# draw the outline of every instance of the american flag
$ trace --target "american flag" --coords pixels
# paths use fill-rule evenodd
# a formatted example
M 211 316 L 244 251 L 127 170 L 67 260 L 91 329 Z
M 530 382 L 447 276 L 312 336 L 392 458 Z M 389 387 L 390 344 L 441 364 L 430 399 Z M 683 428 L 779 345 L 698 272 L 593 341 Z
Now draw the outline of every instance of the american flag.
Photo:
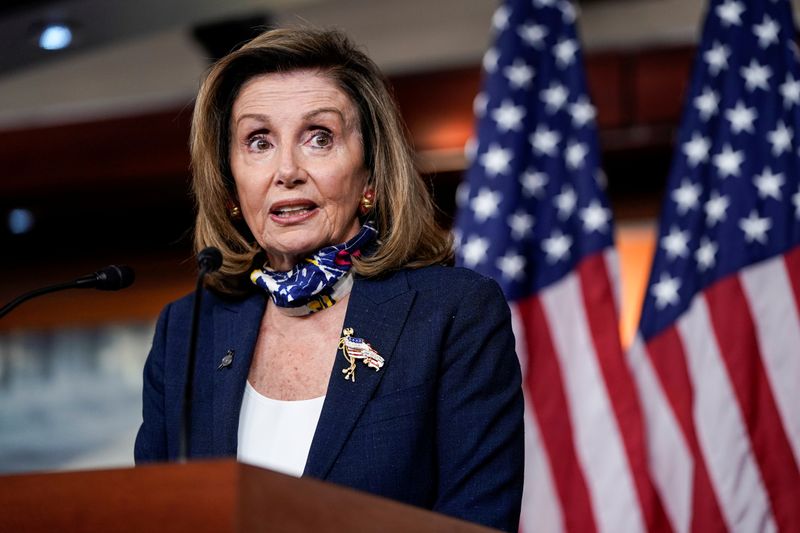
M 494 42 L 483 58 L 484 79 L 482 92 L 476 97 L 477 136 L 467 177 L 458 194 L 460 207 L 455 228 L 459 263 L 498 280 L 511 306 L 526 396 L 526 466 L 521 525 L 522 531 L 629 532 L 652 530 L 663 520 L 647 470 L 642 420 L 632 376 L 627 367 L 619 339 L 616 258 L 613 250 L 611 214 L 603 191 L 595 122 L 595 110 L 589 100 L 575 25 L 576 11 L 566 0 L 512 0 L 500 5 L 493 18 Z
M 800 300 L 800 157 L 796 135 L 800 135 L 800 72 L 789 0 L 715 0 L 709 5 L 661 216 L 657 250 L 644 303 L 638 335 L 629 354 L 645 416 L 652 476 L 674 531 L 800 531 L 800 320 L 797 313 Z

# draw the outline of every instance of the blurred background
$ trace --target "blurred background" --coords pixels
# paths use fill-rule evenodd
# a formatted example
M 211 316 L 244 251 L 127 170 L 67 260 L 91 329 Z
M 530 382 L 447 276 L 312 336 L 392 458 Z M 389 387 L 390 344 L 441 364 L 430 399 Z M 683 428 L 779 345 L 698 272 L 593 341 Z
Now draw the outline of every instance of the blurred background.
M 491 18 L 497 3 L 489 0 L 195 0 L 30 0 L 6 0 L 0 4 L 0 301 L 4 303 L 28 289 L 86 274 L 111 263 L 132 265 L 138 275 L 134 286 L 120 293 L 66 291 L 28 302 L 0 322 L 0 473 L 132 465 L 132 443 L 140 418 L 141 371 L 158 311 L 169 301 L 193 289 L 194 275 L 190 238 L 193 220 L 187 143 L 193 98 L 203 74 L 212 61 L 252 35 L 252 27 L 303 23 L 343 29 L 360 43 L 391 79 L 423 170 L 442 212 L 442 224 L 451 225 L 455 207 L 455 192 L 465 168 L 464 146 L 473 130 L 472 103 L 480 84 L 481 57 L 489 44 Z M 697 0 L 580 0 L 577 4 L 590 93 L 595 105 L 607 184 L 616 222 L 623 283 L 623 343 L 631 340 L 654 246 L 656 223 L 705 4 Z M 68 27 L 49 34 L 43 31 L 53 24 Z

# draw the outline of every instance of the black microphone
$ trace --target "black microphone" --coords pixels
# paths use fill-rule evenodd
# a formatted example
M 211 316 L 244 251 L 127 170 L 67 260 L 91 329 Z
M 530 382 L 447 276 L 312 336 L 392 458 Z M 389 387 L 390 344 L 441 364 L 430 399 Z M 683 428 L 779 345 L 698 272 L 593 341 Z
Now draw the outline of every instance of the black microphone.
M 64 282 L 36 289 L 23 294 L 13 300 L 0 309 L 0 318 L 25 301 L 41 295 L 72 288 L 94 288 L 99 290 L 114 291 L 128 287 L 134 282 L 135 276 L 133 269 L 124 265 L 110 265 L 90 274 L 80 277 L 68 282 Z
M 196 349 L 198 331 L 199 313 L 201 304 L 203 281 L 207 274 L 217 271 L 222 265 L 223 260 L 221 252 L 216 247 L 208 247 L 197 253 L 197 263 L 199 271 L 196 283 L 193 306 L 189 347 L 187 357 L 187 366 L 186 383 L 184 391 L 184 400 L 182 415 L 178 458 L 178 462 L 185 462 L 190 455 L 189 435 L 191 430 L 191 405 L 193 397 L 193 385 L 195 369 Z
M 207 247 L 198 253 L 197 258 L 197 263 L 201 273 L 201 275 L 214 272 L 222 266 L 223 258 L 220 250 L 214 247 Z
M 135 279 L 135 275 L 133 269 L 125 265 L 110 265 L 91 274 L 77 278 L 74 282 L 77 288 L 93 288 L 106 291 L 113 291 L 125 288 L 131 285 Z

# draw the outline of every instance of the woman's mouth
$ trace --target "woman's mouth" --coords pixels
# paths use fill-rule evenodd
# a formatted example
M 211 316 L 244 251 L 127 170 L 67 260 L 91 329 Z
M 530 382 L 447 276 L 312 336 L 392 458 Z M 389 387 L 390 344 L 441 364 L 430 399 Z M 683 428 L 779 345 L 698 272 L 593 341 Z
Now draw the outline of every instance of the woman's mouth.
M 312 208 L 307 206 L 299 206 L 295 207 L 291 207 L 278 209 L 272 212 L 277 216 L 283 218 L 291 216 L 308 212 Z
M 315 204 L 308 202 L 297 203 L 293 202 L 291 203 L 283 203 L 277 204 L 271 208 L 270 213 L 271 218 L 277 222 L 288 223 L 299 222 L 304 220 L 315 213 L 318 207 Z

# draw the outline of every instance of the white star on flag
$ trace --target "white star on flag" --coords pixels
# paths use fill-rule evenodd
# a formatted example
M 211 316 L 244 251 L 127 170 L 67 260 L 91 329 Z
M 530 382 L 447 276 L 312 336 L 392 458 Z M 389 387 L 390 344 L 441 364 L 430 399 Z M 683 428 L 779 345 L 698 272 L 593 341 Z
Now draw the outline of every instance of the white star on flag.
M 691 140 L 685 143 L 682 148 L 684 153 L 691 167 L 697 166 L 699 163 L 704 162 L 708 159 L 708 155 L 710 148 L 710 141 L 697 132 L 694 132 Z
M 562 19 L 564 23 L 569 24 L 573 23 L 577 17 L 576 11 L 572 4 L 567 0 L 561 0 L 558 7 L 562 12 Z
M 576 128 L 580 128 L 594 120 L 596 116 L 596 111 L 594 107 L 585 96 L 581 96 L 575 103 L 569 105 L 569 112 L 572 118 L 572 121 Z
M 561 109 L 568 99 L 568 92 L 566 87 L 557 82 L 553 82 L 549 87 L 541 92 L 541 98 L 545 105 L 548 112 L 554 113 Z
M 474 161 L 477 154 L 478 146 L 477 140 L 473 136 L 467 139 L 464 145 L 464 156 L 468 163 L 472 164 Z
M 530 197 L 530 196 L 539 197 L 544 193 L 544 188 L 548 181 L 547 175 L 541 172 L 538 172 L 532 169 L 528 169 L 521 175 L 521 181 L 524 195 Z
M 565 154 L 567 165 L 570 169 L 575 170 L 579 169 L 583 164 L 585 158 L 588 153 L 588 149 L 586 145 L 580 142 L 570 141 L 567 146 Z
M 730 55 L 730 51 L 727 46 L 725 46 L 717 42 L 715 42 L 712 48 L 708 50 L 704 53 L 704 59 L 708 65 L 709 71 L 715 76 L 722 70 L 727 69 L 728 65 L 727 60 Z
M 657 309 L 662 310 L 668 305 L 676 305 L 679 301 L 678 291 L 680 287 L 680 281 L 676 278 L 670 277 L 668 273 L 665 272 L 661 274 L 660 281 L 656 283 L 650 288 L 656 300 L 655 304 Z
M 499 55 L 498 51 L 494 48 L 489 48 L 484 54 L 482 60 L 482 67 L 487 73 L 491 73 L 495 71 L 497 67 L 499 59 Z
M 523 106 L 515 106 L 511 100 L 504 100 L 501 105 L 493 110 L 491 115 L 497 124 L 498 128 L 501 132 L 514 131 L 520 130 L 522 126 L 522 120 L 527 112 Z
M 497 8 L 493 15 L 492 20 L 492 26 L 495 31 L 501 31 L 507 28 L 508 26 L 510 12 L 507 6 L 502 5 Z
M 501 174 L 506 174 L 510 169 L 510 163 L 513 157 L 510 149 L 503 148 L 497 144 L 492 143 L 489 148 L 479 159 L 480 164 L 485 168 L 487 174 L 491 177 Z
M 458 256 L 461 254 L 461 249 L 463 242 L 462 240 L 463 236 L 462 232 L 460 228 L 453 228 L 452 232 L 455 251 L 455 255 Z M 459 209 L 461 208 L 459 205 Z
M 762 23 L 753 27 L 753 33 L 757 36 L 760 47 L 765 49 L 771 45 L 778 42 L 778 38 L 779 28 L 776 22 L 767 15 L 765 15 Z
M 720 196 L 718 192 L 715 189 L 711 194 L 711 198 L 706 202 L 704 207 L 706 215 L 706 224 L 711 227 L 720 222 L 725 221 L 727 209 L 731 203 L 726 196 Z
M 523 279 L 524 268 L 526 264 L 526 261 L 524 257 L 510 251 L 497 260 L 497 267 L 501 272 L 503 277 L 514 280 L 519 280 Z
M 522 40 L 529 45 L 537 49 L 541 49 L 544 44 L 544 40 L 548 33 L 547 29 L 543 26 L 530 23 L 520 26 L 517 31 Z
M 789 109 L 792 105 L 796 105 L 800 103 L 800 82 L 794 79 L 791 73 L 788 73 L 784 83 L 780 85 L 779 89 L 784 101 L 784 106 Z
M 503 72 L 512 88 L 519 89 L 527 88 L 533 78 L 535 73 L 533 68 L 528 65 L 520 58 L 516 58 L 513 63 L 505 68 Z
M 575 209 L 577 201 L 577 197 L 573 188 L 569 185 L 565 185 L 559 194 L 555 196 L 553 201 L 558 211 L 559 218 L 566 219 L 572 215 Z
M 702 191 L 701 186 L 686 179 L 681 182 L 681 186 L 673 191 L 671 197 L 677 204 L 677 210 L 680 215 L 684 215 L 689 211 L 696 208 L 699 203 L 699 197 Z
M 481 237 L 471 236 L 462 248 L 462 254 L 464 265 L 471 269 L 484 261 L 489 247 L 489 243 L 488 239 Z
M 796 218 L 800 218 L 800 188 L 798 188 L 798 190 L 792 197 L 792 201 L 795 208 L 795 216 Z
M 570 249 L 572 245 L 572 238 L 568 235 L 563 234 L 560 230 L 555 230 L 548 238 L 543 240 L 542 245 L 542 249 L 546 254 L 548 262 L 555 263 L 568 257 Z
M 765 199 L 769 197 L 779 201 L 781 200 L 781 193 L 780 189 L 785 181 L 783 175 L 779 173 L 777 174 L 773 173 L 769 167 L 765 167 L 761 174 L 756 176 L 754 182 L 758 190 L 758 196 Z
M 576 53 L 578 49 L 576 42 L 572 39 L 562 39 L 554 46 L 553 51 L 557 61 L 557 63 L 560 68 L 564 68 L 570 65 L 574 59 Z
M 731 129 L 733 133 L 737 134 L 743 131 L 754 133 L 753 121 L 758 117 L 755 108 L 747 108 L 743 101 L 739 100 L 734 108 L 726 110 L 725 115 L 726 119 L 731 123 Z
M 750 214 L 747 218 L 740 219 L 739 224 L 740 229 L 744 232 L 746 242 L 751 243 L 755 241 L 759 242 L 761 244 L 767 244 L 767 232 L 771 227 L 772 223 L 768 217 L 759 217 L 756 210 L 752 210 Z
M 523 210 L 519 210 L 509 216 L 507 221 L 511 231 L 512 238 L 519 241 L 529 235 L 533 227 L 535 221 L 533 216 Z
M 549 180 L 546 174 L 539 172 L 532 168 L 528 168 L 521 176 L 520 179 L 523 189 L 523 194 L 528 197 L 539 197 L 544 193 L 545 187 Z
M 758 88 L 765 91 L 769 90 L 769 86 L 768 81 L 772 74 L 770 67 L 767 65 L 761 65 L 754 59 L 752 59 L 750 65 L 746 67 L 742 67 L 740 71 L 745 80 L 745 85 L 748 90 L 752 91 Z
M 672 227 L 669 234 L 665 236 L 661 239 L 661 246 L 666 252 L 669 259 L 673 260 L 678 257 L 686 257 L 688 253 L 688 244 L 689 236 L 688 231 L 682 231 L 676 227 Z
M 743 5 L 739 2 L 734 0 L 728 0 L 727 2 L 717 7 L 716 13 L 720 18 L 724 26 L 741 25 L 741 15 L 745 9 Z
M 599 201 L 594 198 L 589 205 L 589 206 L 580 210 L 580 216 L 583 222 L 584 230 L 588 232 L 598 231 L 603 232 L 607 231 L 609 222 L 611 218 L 611 214 L 609 209 L 603 207 Z
M 721 152 L 713 157 L 713 162 L 716 167 L 721 178 L 725 178 L 728 176 L 738 176 L 740 171 L 740 166 L 744 159 L 743 152 L 739 151 L 734 151 L 729 144 L 726 144 Z
M 465 208 L 469 200 L 470 192 L 470 187 L 468 181 L 462 181 L 458 186 L 456 190 L 456 200 L 457 206 L 461 209 Z
M 479 92 L 473 100 L 473 111 L 477 117 L 482 117 L 486 112 L 488 104 L 488 99 L 485 93 Z
M 695 254 L 695 258 L 701 271 L 704 271 L 714 266 L 716 254 L 718 250 L 718 245 L 710 240 L 706 236 L 702 236 L 700 245 Z
M 706 88 L 701 95 L 695 98 L 694 103 L 695 106 L 698 110 L 700 115 L 703 120 L 708 120 L 712 115 L 716 113 L 718 109 L 719 99 L 718 95 L 710 88 Z
M 772 152 L 776 157 L 779 156 L 790 148 L 793 135 L 792 129 L 787 127 L 782 121 L 779 121 L 775 130 L 769 132 L 767 136 L 769 141 L 772 145 Z
M 549 130 L 545 124 L 539 124 L 534 132 L 529 137 L 530 142 L 537 153 L 552 156 L 556 155 L 558 143 L 560 142 L 560 134 L 555 130 Z
M 489 218 L 496 215 L 502 198 L 501 194 L 486 188 L 481 188 L 476 196 L 470 201 L 470 206 L 473 211 L 478 222 L 483 222 Z

